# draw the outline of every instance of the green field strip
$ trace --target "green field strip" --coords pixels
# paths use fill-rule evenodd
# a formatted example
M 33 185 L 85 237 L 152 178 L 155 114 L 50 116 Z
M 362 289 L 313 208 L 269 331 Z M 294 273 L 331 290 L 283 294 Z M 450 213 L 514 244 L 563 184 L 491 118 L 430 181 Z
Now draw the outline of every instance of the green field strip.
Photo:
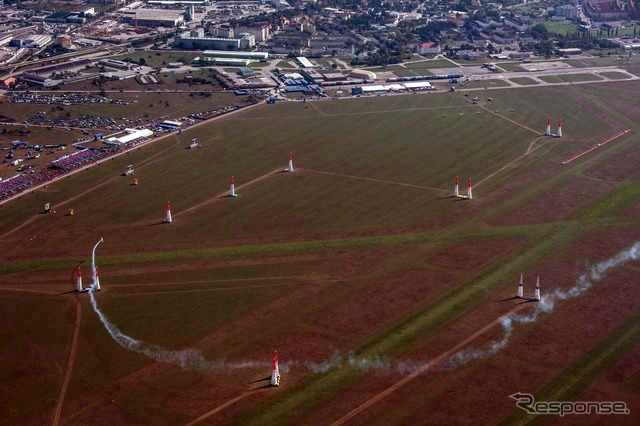
M 377 356 L 391 356 L 425 333 L 435 331 L 453 317 L 460 315 L 472 307 L 479 297 L 491 290 L 497 283 L 506 280 L 531 263 L 533 259 L 539 259 L 547 255 L 554 249 L 571 241 L 571 232 L 566 229 L 546 236 L 541 242 L 503 266 L 496 266 L 478 276 L 472 285 L 462 285 L 431 303 L 422 311 L 399 325 L 388 330 L 356 351 L 357 357 L 371 358 Z M 357 369 L 344 367 L 324 374 L 316 374 L 303 381 L 291 391 L 292 396 L 286 396 L 271 402 L 268 412 L 263 409 L 252 411 L 234 421 L 233 424 L 278 424 L 284 418 L 294 418 L 314 405 L 319 404 L 333 396 L 337 390 L 365 374 Z
M 560 374 L 556 379 L 535 395 L 536 401 L 570 401 L 579 395 L 597 378 L 611 368 L 627 354 L 640 340 L 640 315 L 636 315 L 627 321 L 605 338 L 578 360 Z M 531 415 L 519 409 L 503 420 L 500 424 L 511 425 L 539 424 L 550 419 L 550 416 L 536 415 Z M 607 416 L 602 419 L 614 421 L 615 417 Z
M 107 266 L 124 265 L 148 263 L 176 263 L 206 258 L 250 257 L 254 256 L 296 254 L 312 251 L 337 250 L 349 250 L 384 245 L 392 245 L 457 239 L 482 238 L 503 235 L 527 235 L 543 229 L 548 225 L 543 224 L 532 226 L 518 226 L 502 228 L 491 228 L 485 231 L 472 229 L 464 231 L 457 231 L 449 235 L 448 231 L 439 231 L 334 239 L 325 239 L 280 243 L 218 247 L 198 249 L 192 249 L 134 253 L 123 255 L 100 255 L 100 264 Z M 70 265 L 61 258 L 8 262 L 0 265 L 0 273 L 14 273 L 26 271 L 43 271 L 68 270 Z M 68 257 L 70 263 L 77 263 L 76 256 Z
M 504 203 L 498 203 L 494 206 L 490 206 L 477 214 L 474 219 L 483 220 L 487 220 L 492 217 L 496 217 L 499 212 L 503 212 L 503 215 L 508 215 L 509 211 L 513 211 L 517 209 L 527 202 L 543 194 L 553 188 L 555 188 L 567 183 L 572 178 L 585 170 L 600 163 L 602 159 L 610 156 L 624 149 L 628 148 L 630 144 L 635 143 L 627 138 L 627 140 L 622 140 L 618 143 L 614 144 L 607 150 L 603 150 L 570 165 L 564 167 L 555 174 L 537 182 L 535 186 L 528 190 L 514 194 L 509 197 L 509 208 L 505 210 Z M 605 194 L 598 199 L 601 200 L 608 196 Z
M 636 130 L 640 130 L 640 124 L 632 120 L 620 112 L 611 107 L 596 97 L 588 98 L 591 102 L 602 110 L 606 112 L 613 117 L 617 118 L 620 122 L 625 124 L 631 128 Z M 571 89 L 579 93 L 583 96 L 585 96 L 584 90 L 582 90 L 581 86 L 572 86 Z
M 630 207 L 633 203 L 640 200 L 640 179 L 636 179 L 635 181 L 620 185 L 612 192 L 600 199 L 582 209 L 579 213 L 575 215 L 571 218 L 579 221 L 583 220 L 608 216 L 619 213 Z

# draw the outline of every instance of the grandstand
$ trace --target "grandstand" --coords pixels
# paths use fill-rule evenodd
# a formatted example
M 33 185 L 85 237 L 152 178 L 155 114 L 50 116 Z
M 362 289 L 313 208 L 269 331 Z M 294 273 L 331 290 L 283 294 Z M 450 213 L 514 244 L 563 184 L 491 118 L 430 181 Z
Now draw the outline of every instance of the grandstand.
M 80 164 L 89 161 L 98 155 L 100 151 L 96 151 L 88 148 L 83 149 L 83 150 L 70 154 L 64 156 L 52 161 L 52 166 L 55 167 L 66 170 L 71 169 Z
M 31 182 L 32 176 L 30 175 L 25 175 L 19 174 L 1 181 L 0 182 L 0 201 L 8 196 L 18 192 L 22 190 L 26 186 Z

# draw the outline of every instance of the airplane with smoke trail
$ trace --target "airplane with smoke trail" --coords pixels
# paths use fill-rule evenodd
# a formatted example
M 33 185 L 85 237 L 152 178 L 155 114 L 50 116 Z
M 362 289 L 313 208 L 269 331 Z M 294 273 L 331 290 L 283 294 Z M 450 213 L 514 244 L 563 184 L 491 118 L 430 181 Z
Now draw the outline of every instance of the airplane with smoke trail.
M 567 290 L 557 289 L 543 298 L 540 293 L 539 282 L 533 299 L 539 302 L 529 314 L 510 313 L 500 318 L 499 322 L 503 329 L 504 335 L 498 340 L 493 341 L 483 348 L 466 347 L 454 353 L 444 360 L 442 368 L 448 369 L 458 367 L 474 360 L 487 358 L 507 347 L 516 324 L 527 324 L 536 322 L 542 313 L 550 314 L 554 310 L 556 300 L 562 301 L 578 297 L 603 279 L 609 270 L 631 261 L 640 259 L 640 241 L 611 258 L 594 265 L 577 279 L 574 286 Z M 131 351 L 145 355 L 159 362 L 176 363 L 182 368 L 200 371 L 226 370 L 257 367 L 266 367 L 270 363 L 249 361 L 245 362 L 210 361 L 205 359 L 200 351 L 192 349 L 178 350 L 168 350 L 153 344 L 149 344 L 124 334 L 114 325 L 98 307 L 94 293 L 89 291 L 90 300 L 94 310 L 110 335 L 119 345 Z M 365 371 L 394 369 L 400 374 L 423 372 L 434 367 L 432 362 L 406 360 L 392 363 L 383 357 L 357 358 L 351 353 L 344 359 L 338 352 L 324 362 L 316 363 L 307 361 L 303 362 L 291 360 L 280 366 L 275 352 L 270 383 L 276 386 L 280 384 L 280 368 L 287 372 L 290 367 L 303 366 L 313 373 L 322 373 L 347 366 Z M 520 286 L 517 294 L 525 298 Z

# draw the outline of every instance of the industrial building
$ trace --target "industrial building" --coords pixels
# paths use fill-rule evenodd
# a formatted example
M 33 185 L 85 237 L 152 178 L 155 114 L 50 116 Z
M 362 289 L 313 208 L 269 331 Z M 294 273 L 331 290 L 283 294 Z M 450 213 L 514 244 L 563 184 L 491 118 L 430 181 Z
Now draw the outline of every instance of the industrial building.
M 311 68 L 316 67 L 305 57 L 296 57 L 296 60 L 299 65 L 303 68 Z
M 136 26 L 159 27 L 176 27 L 180 25 L 184 22 L 184 10 L 150 9 L 136 9 L 134 10 L 125 10 L 121 16 L 121 21 Z
M 175 36 L 173 47 L 188 49 L 207 49 L 234 50 L 249 49 L 255 46 L 255 36 L 248 33 L 239 34 L 237 38 L 213 37 L 208 37 L 203 35 L 203 31 L 186 31 Z
M 120 69 L 125 70 L 129 69 L 131 64 L 127 62 L 117 60 L 113 59 L 103 59 L 98 62 L 99 66 L 100 65 L 108 67 Z
M 249 59 L 235 58 L 231 58 L 217 57 L 207 56 L 205 57 L 197 57 L 192 61 L 192 65 L 197 66 L 223 66 L 246 67 L 253 61 Z
M 55 86 L 59 82 L 56 80 L 54 80 L 46 76 L 42 76 L 34 74 L 25 73 L 19 78 L 23 81 L 27 83 L 32 85 L 36 85 L 46 87 L 50 87 Z
M 209 50 L 205 50 L 202 54 L 203 57 L 233 58 L 244 59 L 248 59 L 254 61 L 259 61 L 268 59 L 268 53 L 264 52 L 235 52 L 231 51 Z
M 24 39 L 22 44 L 26 47 L 31 48 L 41 48 L 51 43 L 52 39 L 51 35 L 39 35 L 35 34 L 31 35 Z

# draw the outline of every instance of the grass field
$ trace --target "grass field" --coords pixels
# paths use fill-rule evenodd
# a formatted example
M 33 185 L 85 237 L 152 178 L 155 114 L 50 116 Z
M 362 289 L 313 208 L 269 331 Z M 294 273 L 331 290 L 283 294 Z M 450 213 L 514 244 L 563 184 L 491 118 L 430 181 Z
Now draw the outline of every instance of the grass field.
M 5 424 L 45 423 L 90 424 L 98 417 L 108 424 L 187 424 L 201 417 L 204 424 L 435 424 L 528 422 L 508 396 L 519 391 L 533 393 L 538 400 L 573 400 L 604 378 L 619 377 L 619 387 L 606 387 L 608 399 L 626 398 L 632 414 L 620 422 L 634 425 L 639 411 L 637 373 L 618 376 L 618 370 L 637 372 L 640 362 L 634 351 L 638 344 L 637 283 L 638 259 L 612 269 L 578 298 L 561 300 L 531 323 L 517 325 L 502 349 L 487 353 L 490 343 L 505 338 L 498 318 L 509 313 L 531 314 L 538 304 L 512 301 L 522 271 L 528 295 L 539 273 L 544 298 L 557 289 L 568 290 L 589 265 L 608 259 L 640 239 L 640 219 L 626 213 L 640 195 L 638 102 L 633 81 L 572 86 L 505 88 L 479 92 L 476 106 L 461 92 L 260 105 L 172 135 L 0 205 L 0 335 L 4 341 L 0 377 L 13 386 L 1 396 Z M 81 261 L 85 285 L 89 284 L 91 248 L 101 236 L 105 241 L 96 249 L 102 290 L 94 295 L 98 306 L 121 332 L 145 343 L 155 359 L 123 348 L 107 333 L 85 294 L 73 294 L 74 270 Z M 170 99 L 172 115 L 193 108 L 232 100 L 213 97 Z M 279 351 L 283 383 L 278 388 L 265 387 L 274 348 Z M 563 120 L 563 139 L 543 137 L 547 116 Z M 559 163 L 629 128 L 630 132 L 567 165 Z M 467 178 L 473 179 L 474 200 L 451 198 L 456 175 L 464 195 Z M 139 186 L 120 175 L 128 163 L 135 165 Z M 171 201 L 173 224 L 161 224 L 167 200 Z M 226 197 L 230 176 L 235 176 L 237 198 Z M 295 173 L 283 173 L 290 150 L 294 158 Z M 47 201 L 60 213 L 47 215 L 38 213 Z M 201 150 L 185 149 L 192 137 L 204 146 Z M 105 106 L 104 115 L 122 113 Z M 73 206 L 75 216 L 59 214 Z
M 524 77 L 520 78 L 511 78 L 510 81 L 520 85 L 536 85 L 540 83 L 530 78 Z
M 599 76 L 592 74 L 563 74 L 565 75 L 549 76 L 540 76 L 539 78 L 544 81 L 548 83 L 568 83 L 588 81 L 595 81 L 602 80 Z
M 129 53 L 115 57 L 115 59 L 123 60 L 129 58 L 132 62 L 139 63 L 140 59 L 144 59 L 146 65 L 155 68 L 160 68 L 172 62 L 181 62 L 185 64 L 189 64 L 198 56 L 198 52 L 162 51 L 139 51 L 135 52 Z
M 616 71 L 612 72 L 605 72 L 599 73 L 603 76 L 610 79 L 616 79 L 616 80 L 620 79 L 621 80 L 630 78 L 629 77 L 629 75 L 625 73 L 619 72 L 614 72 Z

